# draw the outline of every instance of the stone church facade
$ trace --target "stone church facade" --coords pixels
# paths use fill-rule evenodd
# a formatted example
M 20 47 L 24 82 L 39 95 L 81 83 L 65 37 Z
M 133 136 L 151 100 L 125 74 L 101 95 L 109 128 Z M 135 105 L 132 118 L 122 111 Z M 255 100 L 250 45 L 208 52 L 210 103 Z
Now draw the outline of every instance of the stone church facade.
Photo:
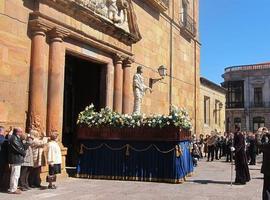
M 171 104 L 186 108 L 192 117 L 194 126 L 193 131 L 201 130 L 198 123 L 199 117 L 200 65 L 200 47 L 198 30 L 199 0 L 70 0 L 1 0 L 0 5 L 0 86 L 1 90 L 0 99 L 0 124 L 6 126 L 20 126 L 28 130 L 33 128 L 48 136 L 51 131 L 57 131 L 62 134 L 64 146 L 70 144 L 75 136 L 77 113 L 92 102 L 98 108 L 108 106 L 119 112 L 131 114 L 133 107 L 132 77 L 138 65 L 143 67 L 143 75 L 147 86 L 150 78 L 159 78 L 158 67 L 164 65 L 167 69 L 168 75 L 162 80 L 153 84 L 153 93 L 147 93 L 143 100 L 142 111 L 147 114 L 152 113 L 168 113 Z

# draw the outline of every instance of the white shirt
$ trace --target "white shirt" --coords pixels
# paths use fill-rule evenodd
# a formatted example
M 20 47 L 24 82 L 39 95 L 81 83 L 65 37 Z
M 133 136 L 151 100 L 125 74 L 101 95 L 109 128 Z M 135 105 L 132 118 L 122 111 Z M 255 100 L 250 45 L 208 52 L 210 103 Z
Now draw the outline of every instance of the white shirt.
M 48 164 L 61 164 L 62 162 L 61 150 L 57 142 L 55 141 L 50 141 L 48 144 Z

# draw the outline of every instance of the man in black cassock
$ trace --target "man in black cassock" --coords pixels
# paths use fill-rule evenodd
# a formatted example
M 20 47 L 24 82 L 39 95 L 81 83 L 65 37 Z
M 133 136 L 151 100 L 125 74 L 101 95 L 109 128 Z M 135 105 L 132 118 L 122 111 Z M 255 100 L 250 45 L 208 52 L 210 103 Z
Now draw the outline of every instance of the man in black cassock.
M 264 175 L 264 179 L 263 194 L 263 200 L 270 200 L 270 134 L 269 133 L 265 134 L 266 138 L 265 136 L 266 141 L 264 141 L 264 143 L 259 142 L 260 147 L 262 152 L 263 152 L 263 161 L 261 171 Z
M 245 149 L 245 140 L 244 136 L 240 131 L 240 129 L 237 125 L 235 128 L 236 132 L 234 134 L 234 141 L 235 159 L 235 167 L 236 173 L 235 184 L 245 184 L 250 181 L 250 175 L 247 160 Z

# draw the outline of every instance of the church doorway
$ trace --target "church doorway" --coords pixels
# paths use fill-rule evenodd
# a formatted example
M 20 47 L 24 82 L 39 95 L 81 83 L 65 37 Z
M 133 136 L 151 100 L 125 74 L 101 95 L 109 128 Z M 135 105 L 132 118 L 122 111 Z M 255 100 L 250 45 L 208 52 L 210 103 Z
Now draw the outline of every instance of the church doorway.
M 76 137 L 76 130 L 77 126 L 76 123 L 79 112 L 85 109 L 85 107 L 93 103 L 97 110 L 104 106 L 105 91 L 103 88 L 105 87 L 104 72 L 105 65 L 93 62 L 70 54 L 66 54 L 65 63 L 65 71 L 64 94 L 63 124 L 63 134 L 62 141 L 63 145 L 68 148 L 68 153 L 66 157 L 66 167 L 75 167 L 77 162 L 79 147 Z

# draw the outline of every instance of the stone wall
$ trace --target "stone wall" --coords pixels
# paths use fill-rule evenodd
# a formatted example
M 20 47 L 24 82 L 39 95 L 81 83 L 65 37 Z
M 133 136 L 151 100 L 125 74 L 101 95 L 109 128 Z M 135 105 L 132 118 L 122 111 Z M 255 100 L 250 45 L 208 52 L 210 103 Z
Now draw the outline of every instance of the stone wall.
M 144 72 L 145 82 L 149 84 L 149 78 L 159 78 L 157 68 L 161 65 L 165 65 L 168 70 L 168 76 L 163 80 L 153 85 L 153 93 L 147 93 L 143 101 L 142 111 L 146 113 L 168 113 L 170 103 L 187 109 L 190 113 L 193 120 L 194 129 L 200 130 L 200 106 L 199 102 L 200 88 L 199 79 L 200 69 L 200 45 L 197 40 L 199 34 L 194 38 L 183 35 L 179 24 L 181 8 L 181 0 L 176 0 L 170 1 L 169 9 L 165 12 L 161 13 L 150 5 L 138 0 L 133 1 L 134 10 L 136 14 L 138 26 L 142 37 L 140 41 L 132 45 L 125 44 L 109 34 L 99 31 L 87 25 L 78 18 L 72 17 L 72 13 L 65 13 L 61 12 L 61 8 L 56 9 L 46 3 L 29 0 L 2 0 L 0 3 L 0 23 L 1 27 L 0 34 L 0 84 L 1 89 L 0 102 L 0 123 L 4 125 L 16 125 L 25 127 L 27 118 L 29 91 L 29 78 L 31 59 L 31 32 L 28 25 L 31 12 L 37 11 L 62 24 L 66 29 L 70 29 L 81 37 L 79 41 L 73 38 L 68 38 L 64 39 L 64 47 L 66 51 L 71 51 L 81 56 L 89 57 L 99 59 L 104 58 L 104 63 L 112 63 L 112 54 L 105 52 L 97 47 L 96 43 L 101 43 L 116 52 L 122 52 L 126 55 L 134 56 L 134 62 L 130 71 L 132 76 L 134 74 L 137 66 L 142 64 Z M 189 15 L 193 16 L 198 25 L 198 0 L 190 1 Z M 47 40 L 44 51 L 44 68 L 48 69 L 49 61 L 49 43 Z M 129 83 L 129 99 L 133 100 L 132 88 L 132 82 Z M 109 96 L 108 105 L 112 106 L 113 96 L 112 87 Z M 133 106 L 133 101 L 130 101 L 130 110 Z
M 28 36 L 28 23 L 29 13 L 31 10 L 26 4 L 30 6 L 32 1 L 10 0 L 2 0 L 0 3 L 0 70 L 0 92 L 1 90 L 0 99 L 0 124 L 6 126 L 20 126 L 25 127 L 26 117 L 26 113 L 28 109 L 28 98 L 29 76 L 30 63 L 31 45 L 31 41 Z
M 200 101 L 201 108 L 200 119 L 199 118 L 201 130 L 200 128 L 200 134 L 211 134 L 211 131 L 214 131 L 215 129 L 223 134 L 225 131 L 225 110 L 226 94 L 213 89 L 210 87 L 206 85 L 201 84 L 201 91 L 200 96 L 201 94 Z M 204 98 L 207 97 L 210 99 L 210 114 L 209 123 L 207 124 L 204 123 Z M 215 111 L 216 107 L 215 106 L 216 101 L 217 101 L 221 102 L 223 106 L 220 111 Z M 215 122 L 215 112 L 220 112 L 220 124 Z

